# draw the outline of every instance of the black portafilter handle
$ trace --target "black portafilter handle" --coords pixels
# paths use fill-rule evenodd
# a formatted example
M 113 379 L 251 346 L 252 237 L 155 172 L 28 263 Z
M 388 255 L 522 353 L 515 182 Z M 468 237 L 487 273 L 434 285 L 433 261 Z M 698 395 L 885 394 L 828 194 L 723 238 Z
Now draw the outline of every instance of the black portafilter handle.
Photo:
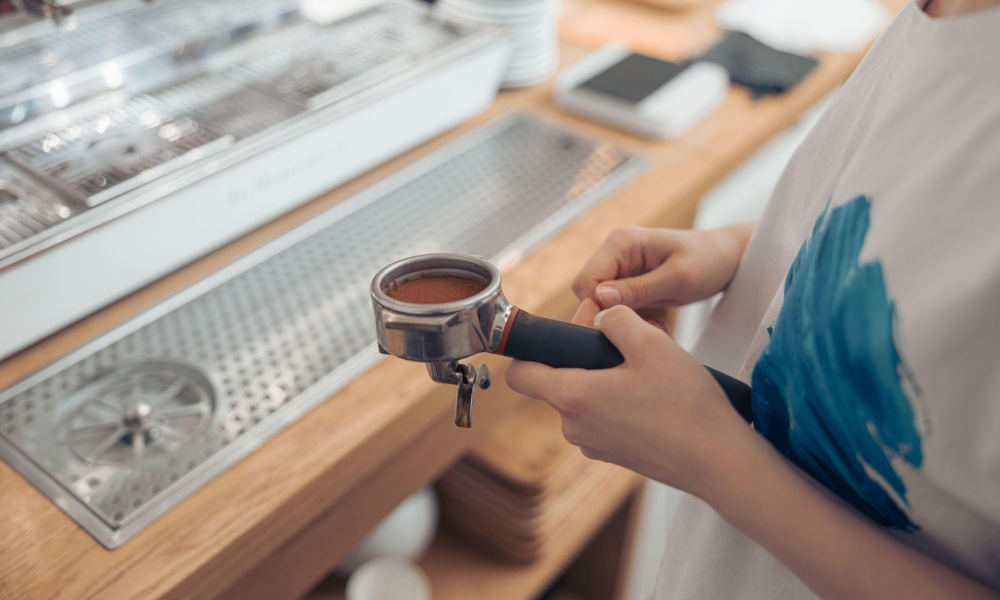
M 556 368 L 604 369 L 616 366 L 624 362 L 623 356 L 604 334 L 595 329 L 533 315 L 518 309 L 509 327 L 506 339 L 500 353 L 511 358 L 541 363 Z M 706 367 L 719 384 L 737 412 L 749 423 L 753 418 L 750 386 L 710 367 Z

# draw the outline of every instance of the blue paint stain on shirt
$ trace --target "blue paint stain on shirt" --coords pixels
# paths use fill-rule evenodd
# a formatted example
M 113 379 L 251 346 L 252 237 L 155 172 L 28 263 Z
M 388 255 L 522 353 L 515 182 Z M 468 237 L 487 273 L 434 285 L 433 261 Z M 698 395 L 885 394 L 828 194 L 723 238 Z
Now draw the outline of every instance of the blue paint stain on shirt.
M 824 211 L 795 259 L 786 278 L 783 305 L 770 332 L 772 337 L 757 363 L 752 378 L 755 427 L 783 454 L 835 493 L 881 525 L 913 532 L 919 527 L 908 518 L 905 485 L 890 461 L 896 457 L 919 469 L 923 456 L 913 408 L 901 383 L 908 379 L 910 390 L 918 390 L 896 347 L 894 335 L 895 308 L 887 293 L 880 261 L 859 263 L 859 255 L 869 228 L 869 198 L 860 196 L 843 205 Z

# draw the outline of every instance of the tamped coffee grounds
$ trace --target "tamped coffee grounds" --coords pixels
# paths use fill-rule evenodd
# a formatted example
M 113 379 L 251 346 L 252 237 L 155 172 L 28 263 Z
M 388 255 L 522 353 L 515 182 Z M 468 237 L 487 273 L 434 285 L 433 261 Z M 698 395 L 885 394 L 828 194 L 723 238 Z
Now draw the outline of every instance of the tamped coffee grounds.
M 408 303 L 421 304 L 435 304 L 446 303 L 464 299 L 474 295 L 485 289 L 486 285 L 476 280 L 455 276 L 430 276 L 406 281 L 386 290 L 386 294 L 393 299 Z

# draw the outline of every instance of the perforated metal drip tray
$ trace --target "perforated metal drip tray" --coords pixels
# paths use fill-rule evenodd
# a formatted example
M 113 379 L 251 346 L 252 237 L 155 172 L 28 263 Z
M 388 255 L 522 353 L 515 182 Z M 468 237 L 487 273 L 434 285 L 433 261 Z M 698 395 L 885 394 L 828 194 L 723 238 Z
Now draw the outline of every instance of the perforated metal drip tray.
M 454 251 L 501 259 L 509 253 L 523 251 L 555 232 L 575 215 L 639 173 L 643 161 L 609 144 L 584 138 L 525 115 L 511 114 L 488 124 L 343 203 L 21 383 L 0 395 L 0 454 L 106 546 L 114 548 L 378 360 L 368 288 L 375 271 L 397 258 L 427 252 Z

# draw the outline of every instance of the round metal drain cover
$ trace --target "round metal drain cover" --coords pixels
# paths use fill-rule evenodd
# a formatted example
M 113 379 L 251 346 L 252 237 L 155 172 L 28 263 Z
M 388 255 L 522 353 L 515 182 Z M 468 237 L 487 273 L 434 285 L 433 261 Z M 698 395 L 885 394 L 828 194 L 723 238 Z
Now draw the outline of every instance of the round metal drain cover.
M 152 454 L 160 455 L 171 452 L 200 434 L 212 419 L 215 405 L 215 391 L 207 377 L 197 369 L 181 363 L 162 361 L 149 361 L 122 366 L 95 379 L 78 390 L 69 401 L 73 409 L 61 423 L 59 438 L 86 464 L 124 465 L 137 462 Z
M 153 131 L 147 130 L 129 129 L 115 134 L 100 138 L 90 142 L 88 149 L 91 156 L 104 167 L 121 170 L 127 173 L 132 173 L 137 169 L 141 170 L 143 161 L 149 161 L 164 144 Z

